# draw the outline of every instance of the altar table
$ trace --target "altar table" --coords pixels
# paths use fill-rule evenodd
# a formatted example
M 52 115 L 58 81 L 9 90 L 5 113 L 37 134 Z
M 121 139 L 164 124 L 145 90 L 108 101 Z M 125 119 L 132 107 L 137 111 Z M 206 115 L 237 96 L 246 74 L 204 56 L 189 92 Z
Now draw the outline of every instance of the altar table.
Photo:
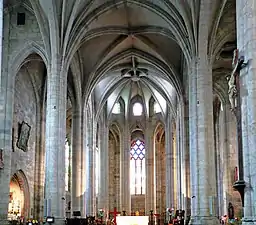
M 116 219 L 117 225 L 148 225 L 149 220 L 149 216 L 117 216 Z

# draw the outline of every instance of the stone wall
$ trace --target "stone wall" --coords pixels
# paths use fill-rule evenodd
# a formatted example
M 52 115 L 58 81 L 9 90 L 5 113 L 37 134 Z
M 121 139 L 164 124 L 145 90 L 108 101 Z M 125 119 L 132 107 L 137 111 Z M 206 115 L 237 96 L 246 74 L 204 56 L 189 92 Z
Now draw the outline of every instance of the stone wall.
M 139 211 L 140 213 L 140 215 L 144 215 L 144 213 L 149 214 L 149 212 L 145 212 L 145 195 L 132 195 L 131 198 L 131 209 L 132 213 L 136 213 L 134 212 Z
M 228 137 L 228 144 L 229 148 L 228 149 L 228 175 L 229 185 L 228 190 L 226 190 L 228 194 L 228 201 L 232 203 L 234 207 L 235 212 L 235 216 L 241 218 L 242 205 L 240 195 L 236 190 L 232 187 L 235 181 L 235 167 L 238 167 L 238 156 L 237 141 L 236 120 L 234 116 L 230 111 L 228 114 L 228 121 L 227 125 Z
M 235 181 L 235 167 L 238 167 L 238 158 L 237 141 L 236 120 L 234 116 L 230 111 L 230 106 L 226 105 L 220 110 L 218 119 L 215 125 L 215 129 L 216 149 L 217 153 L 216 162 L 216 167 L 218 170 L 218 177 L 217 186 L 219 202 L 219 214 L 222 215 L 227 214 L 228 208 L 228 204 L 230 201 L 233 205 L 235 210 L 235 217 L 241 217 L 241 211 L 242 207 L 241 200 L 240 196 L 238 192 L 234 190 L 233 185 Z
M 5 29 L 3 30 L 7 31 L 7 26 L 9 26 L 10 30 L 8 30 L 9 42 L 8 46 L 9 48 L 9 52 L 12 52 L 14 56 L 16 51 L 17 52 L 21 50 L 28 41 L 31 42 L 35 42 L 41 45 L 43 45 L 42 38 L 37 20 L 34 14 L 33 14 L 27 10 L 23 7 L 15 7 L 10 10 L 5 12 Z M 17 25 L 17 14 L 20 13 L 25 13 L 25 25 Z M 7 16 L 9 13 L 9 17 Z
M 109 138 L 109 147 L 108 145 L 109 153 L 109 208 L 111 212 L 115 206 L 118 210 L 122 210 L 120 208 L 120 145 L 119 140 L 114 139 L 114 138 L 110 131 Z
M 33 213 L 34 195 L 35 164 L 35 160 L 36 132 L 36 128 L 37 124 L 36 117 L 36 104 L 35 95 L 33 90 L 30 76 L 24 67 L 19 71 L 16 77 L 14 99 L 14 104 L 13 127 L 13 146 L 12 161 L 11 176 L 13 176 L 17 171 L 22 170 L 28 182 L 29 188 L 29 192 L 30 196 L 26 196 L 25 198 L 30 198 L 30 214 Z M 29 137 L 28 141 L 27 150 L 22 150 L 17 147 L 17 141 L 18 141 L 20 125 L 22 122 L 26 122 L 31 128 Z
M 161 213 L 165 212 L 166 206 L 166 170 L 165 151 L 165 141 L 163 140 L 158 140 L 160 141 L 156 142 L 156 172 L 157 170 L 156 179 L 156 213 Z

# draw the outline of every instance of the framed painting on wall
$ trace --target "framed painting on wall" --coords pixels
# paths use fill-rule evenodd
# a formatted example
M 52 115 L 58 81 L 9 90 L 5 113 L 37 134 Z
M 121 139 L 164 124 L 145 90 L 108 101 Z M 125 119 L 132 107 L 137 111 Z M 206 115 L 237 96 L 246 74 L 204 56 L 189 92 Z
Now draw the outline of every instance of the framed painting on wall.
M 18 140 L 16 146 L 17 144 L 17 147 L 25 152 L 28 150 L 28 142 L 30 134 L 31 126 L 30 126 L 26 123 L 24 121 L 20 124 L 19 131 Z

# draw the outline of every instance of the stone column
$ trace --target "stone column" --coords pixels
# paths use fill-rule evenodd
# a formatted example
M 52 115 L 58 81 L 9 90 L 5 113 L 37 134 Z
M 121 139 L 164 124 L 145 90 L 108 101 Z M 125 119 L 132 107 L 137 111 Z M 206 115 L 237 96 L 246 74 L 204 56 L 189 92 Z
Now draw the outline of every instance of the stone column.
M 179 131 L 177 141 L 179 143 L 180 157 L 180 167 L 181 191 L 180 198 L 181 204 L 181 208 L 185 210 L 186 214 L 187 215 L 190 215 L 190 213 L 188 214 L 187 203 L 187 186 L 186 186 L 189 181 L 188 179 L 187 181 L 187 176 L 186 172 L 188 164 L 187 166 L 187 158 L 185 144 L 186 138 L 185 127 L 185 123 L 184 106 L 183 99 L 181 99 L 179 105 L 177 113 L 179 126 Z
M 3 20 L 4 15 L 3 8 L 3 0 L 0 0 L 0 87 L 1 85 L 2 66 L 2 60 L 3 44 L 3 29 L 4 31 L 3 26 L 4 26 L 3 24 L 4 18 Z
M 183 107 L 183 115 L 182 113 L 183 118 L 182 122 L 183 132 L 183 137 L 182 139 L 184 150 L 183 149 L 184 154 L 184 162 L 183 162 L 185 165 L 184 171 L 185 181 L 184 187 L 185 185 L 184 192 L 186 197 L 185 200 L 185 209 L 186 215 L 191 215 L 191 198 L 190 179 L 190 164 L 189 145 L 189 125 L 188 108 L 188 104 L 186 103 L 184 103 Z
M 67 87 L 67 81 L 66 72 L 62 72 L 60 68 L 61 68 L 60 63 L 54 61 L 50 70 L 48 70 L 47 83 L 47 92 L 46 115 L 46 143 L 45 147 L 46 151 L 45 182 L 45 197 L 47 204 L 47 216 L 55 216 L 55 224 L 64 224 L 65 212 L 65 203 L 66 205 L 65 196 L 65 151 L 66 125 L 66 109 Z
M 188 64 L 190 67 L 191 74 L 188 74 L 189 80 L 189 90 L 190 136 L 190 160 L 191 174 L 192 204 L 193 210 L 191 220 L 191 224 L 202 224 L 206 225 L 211 224 L 218 224 L 219 222 L 216 216 L 215 204 L 216 194 L 216 167 L 214 147 L 213 124 L 213 93 L 212 70 L 212 66 L 209 59 L 208 52 L 208 37 L 210 30 L 209 23 L 211 20 L 210 13 L 212 10 L 212 1 L 201 1 L 200 6 L 200 19 L 198 27 L 198 46 L 197 53 Z
M 82 181 L 81 179 L 83 174 L 82 173 L 82 163 L 83 155 L 81 139 L 82 122 L 81 113 L 81 107 L 78 105 L 74 104 L 73 106 L 72 115 L 72 134 L 71 138 L 72 150 L 72 178 L 71 199 L 71 216 L 73 213 L 73 211 L 79 211 L 83 213 L 81 208 L 82 206 L 81 198 L 83 197 L 82 194 L 81 185 Z
M 240 75 L 241 114 L 242 128 L 244 167 L 244 179 L 246 184 L 244 200 L 244 215 L 243 224 L 254 224 L 256 221 L 256 206 L 255 208 L 256 200 L 255 196 L 256 180 L 256 138 L 255 140 L 256 132 L 256 127 L 255 123 L 256 117 L 256 106 L 255 102 L 256 98 L 256 52 L 255 48 L 256 42 L 256 5 L 254 0 L 237 0 L 236 3 L 237 27 L 237 47 L 239 51 L 239 56 L 244 56 L 248 64 L 245 68 L 241 70 Z
M 93 144 L 92 161 L 92 168 L 90 176 L 91 176 L 92 182 L 91 196 L 92 204 L 92 215 L 96 215 L 96 185 L 95 187 L 96 179 L 96 175 L 95 171 L 96 165 L 96 158 L 97 142 L 96 138 L 97 132 L 97 123 L 94 117 L 93 122 Z
M 116 172 L 115 173 L 115 187 L 114 189 L 116 202 L 116 206 L 119 212 L 120 210 L 120 162 L 120 152 L 121 154 L 120 147 L 121 143 L 120 142 L 120 135 L 116 143 L 116 152 L 114 154 L 115 167 L 114 167 Z M 113 207 L 109 209 L 109 210 L 113 210 Z M 111 184 L 109 182 L 109 189 Z M 119 136 L 120 134 L 120 133 L 118 134 Z
M 104 182 L 105 190 L 105 202 L 104 207 L 106 211 L 107 212 L 108 212 L 113 209 L 109 209 L 109 159 L 109 147 L 108 149 L 109 143 L 108 145 L 109 137 L 109 129 L 108 124 L 106 120 L 104 120 L 103 135 L 105 148 L 105 156 L 104 154 L 105 162 L 105 168 L 104 168 L 106 176 L 105 177 L 105 184 Z
M 190 168 L 190 182 L 191 188 L 190 186 L 191 192 L 191 219 L 197 215 L 198 201 L 199 200 L 195 197 L 198 196 L 198 175 L 199 177 L 197 166 L 197 159 L 198 161 L 197 152 L 197 144 L 198 146 L 197 139 L 198 138 L 197 131 L 197 97 L 196 95 L 197 91 L 196 66 L 196 62 L 191 62 L 191 66 L 190 70 L 188 74 L 189 82 L 189 117 L 188 121 L 189 129 L 189 136 Z
M 94 215 L 95 213 L 95 166 L 95 162 L 94 149 L 96 146 L 94 142 L 95 142 L 95 137 L 94 139 L 95 133 L 95 127 L 93 124 L 92 118 L 90 118 L 87 124 L 88 128 L 87 132 L 88 138 L 88 145 L 86 151 L 86 166 L 87 164 L 86 171 L 86 175 L 87 179 L 86 186 L 86 214 L 89 215 Z
M 34 208 L 34 218 L 43 218 L 44 210 L 43 212 L 44 206 L 43 208 L 44 202 L 44 194 L 45 172 L 45 122 L 46 118 L 45 101 L 42 101 L 45 103 L 41 104 L 38 104 L 37 108 L 39 112 L 37 114 L 37 127 L 36 148 L 35 148 L 38 153 L 36 155 L 35 165 L 36 165 L 35 187 Z M 46 87 L 44 90 L 44 95 L 43 93 L 42 99 L 46 99 Z
M 166 155 L 166 208 L 170 208 L 175 207 L 174 196 L 174 165 L 173 138 L 172 121 L 172 117 L 169 112 L 168 112 L 166 120 L 165 129 L 165 135 Z
M 176 141 L 175 145 L 175 149 L 176 155 L 175 153 L 176 169 L 176 178 L 175 182 L 177 187 L 176 188 L 176 200 L 177 198 L 176 206 L 178 209 L 182 209 L 182 186 L 181 167 L 181 152 L 180 145 L 181 147 L 180 138 L 180 118 L 177 112 L 176 125 L 176 137 L 175 141 Z
M 99 132 L 100 132 L 99 137 L 100 162 L 99 189 L 98 205 L 100 209 L 104 209 L 106 213 L 109 211 L 109 193 L 108 189 L 109 185 L 109 154 L 108 137 L 109 139 L 108 130 L 108 125 L 106 122 L 105 118 L 102 118 L 101 123 L 100 121 Z M 114 176 L 114 173 L 110 175 Z
M 87 167 L 86 160 L 87 146 L 88 142 L 87 137 L 87 120 L 86 113 L 83 105 L 81 108 L 81 150 L 81 181 L 80 185 L 81 191 L 80 206 L 81 212 L 81 216 L 84 217 L 86 216 L 86 188 L 87 182 L 86 171 Z
M 0 63 L 0 149 L 2 156 L 4 165 L 2 169 L 0 169 L 0 188 L 1 192 L 0 203 L 0 224 L 10 224 L 7 220 L 8 209 L 9 199 L 10 182 L 11 174 L 11 165 L 12 143 L 12 133 L 13 115 L 13 111 L 14 97 L 13 99 L 14 91 L 14 81 L 17 71 L 8 71 L 8 62 L 9 60 L 7 43 L 4 43 L 5 49 L 2 48 L 3 42 L 4 40 L 9 41 L 9 32 L 5 32 L 3 35 L 3 0 L 0 0 Z M 4 27 L 7 31 L 9 30 L 10 16 L 8 13 L 5 17 L 5 22 Z
M 146 169 L 146 178 L 145 182 L 146 187 L 145 200 L 145 214 L 148 215 L 150 214 L 150 210 L 154 210 L 155 212 L 154 191 L 154 181 L 155 175 L 154 164 L 155 166 L 154 154 L 153 141 L 154 143 L 153 136 L 153 131 L 151 125 L 151 121 L 147 121 L 146 129 L 146 133 L 145 137 L 146 137 L 145 149 L 146 149 L 145 155 L 146 165 L 145 163 Z
M 230 140 L 229 135 L 233 135 L 232 134 L 229 130 L 230 125 L 229 124 L 233 122 L 234 123 L 235 122 L 231 120 L 230 104 L 227 104 L 223 105 L 223 112 L 221 112 L 219 122 L 218 120 L 219 132 L 219 146 L 220 162 L 220 166 L 222 173 L 222 178 L 220 181 L 220 185 L 223 186 L 219 189 L 222 191 L 222 198 L 220 198 L 219 205 L 220 210 L 220 215 L 228 215 L 228 211 L 227 213 L 229 198 L 228 193 L 229 191 L 232 187 L 232 183 L 229 174 L 229 143 L 231 143 L 226 140 Z
M 191 74 L 188 75 L 190 80 L 189 85 L 190 128 L 190 159 L 191 173 L 192 205 L 192 213 L 191 224 L 216 224 L 218 223 L 215 210 L 216 188 L 216 178 L 215 173 L 216 169 L 214 153 L 213 132 L 213 108 L 212 77 L 211 66 L 208 61 L 207 52 L 207 45 L 203 44 L 206 40 L 204 35 L 206 24 L 203 23 L 199 41 L 202 45 L 200 48 L 198 61 L 191 62 Z M 202 16 L 207 16 L 203 14 Z
M 162 200 L 161 202 L 162 195 L 161 186 L 162 188 L 162 183 L 161 174 L 162 176 L 161 166 L 163 165 L 163 161 L 161 159 L 161 154 L 160 145 L 160 141 L 159 143 L 157 139 L 156 141 L 156 137 L 154 137 L 155 139 L 154 144 L 154 148 L 155 156 L 154 154 L 155 160 L 155 172 L 156 170 L 155 179 L 155 186 L 156 204 L 156 213 L 158 213 L 162 212 Z M 165 170 L 164 171 L 165 173 Z
M 223 196 L 222 187 L 223 182 L 222 169 L 222 160 L 221 156 L 220 139 L 220 132 L 221 128 L 219 122 L 221 120 L 220 118 L 220 114 L 222 113 L 215 111 L 213 111 L 214 117 L 215 117 L 214 122 L 214 141 L 216 156 L 215 154 L 216 164 L 216 190 L 218 199 L 217 200 L 218 212 L 217 210 L 218 215 L 225 215 L 220 212 L 224 211 L 222 209 L 223 204 L 222 203 Z M 225 126 L 225 124 L 223 123 L 221 124 Z
M 131 211 L 131 204 L 130 185 L 130 140 L 129 125 L 127 121 L 125 123 L 123 137 L 123 149 L 121 149 L 120 158 L 121 159 L 120 166 L 120 182 L 121 184 L 120 199 L 121 211 L 125 210 L 127 215 L 130 215 Z

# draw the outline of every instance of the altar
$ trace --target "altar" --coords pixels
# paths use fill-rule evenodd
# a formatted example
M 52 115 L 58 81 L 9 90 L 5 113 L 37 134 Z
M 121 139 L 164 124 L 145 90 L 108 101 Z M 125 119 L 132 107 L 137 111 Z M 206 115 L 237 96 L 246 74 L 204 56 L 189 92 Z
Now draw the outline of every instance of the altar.
M 116 224 L 119 225 L 148 225 L 149 221 L 149 216 L 117 216 L 116 219 Z

